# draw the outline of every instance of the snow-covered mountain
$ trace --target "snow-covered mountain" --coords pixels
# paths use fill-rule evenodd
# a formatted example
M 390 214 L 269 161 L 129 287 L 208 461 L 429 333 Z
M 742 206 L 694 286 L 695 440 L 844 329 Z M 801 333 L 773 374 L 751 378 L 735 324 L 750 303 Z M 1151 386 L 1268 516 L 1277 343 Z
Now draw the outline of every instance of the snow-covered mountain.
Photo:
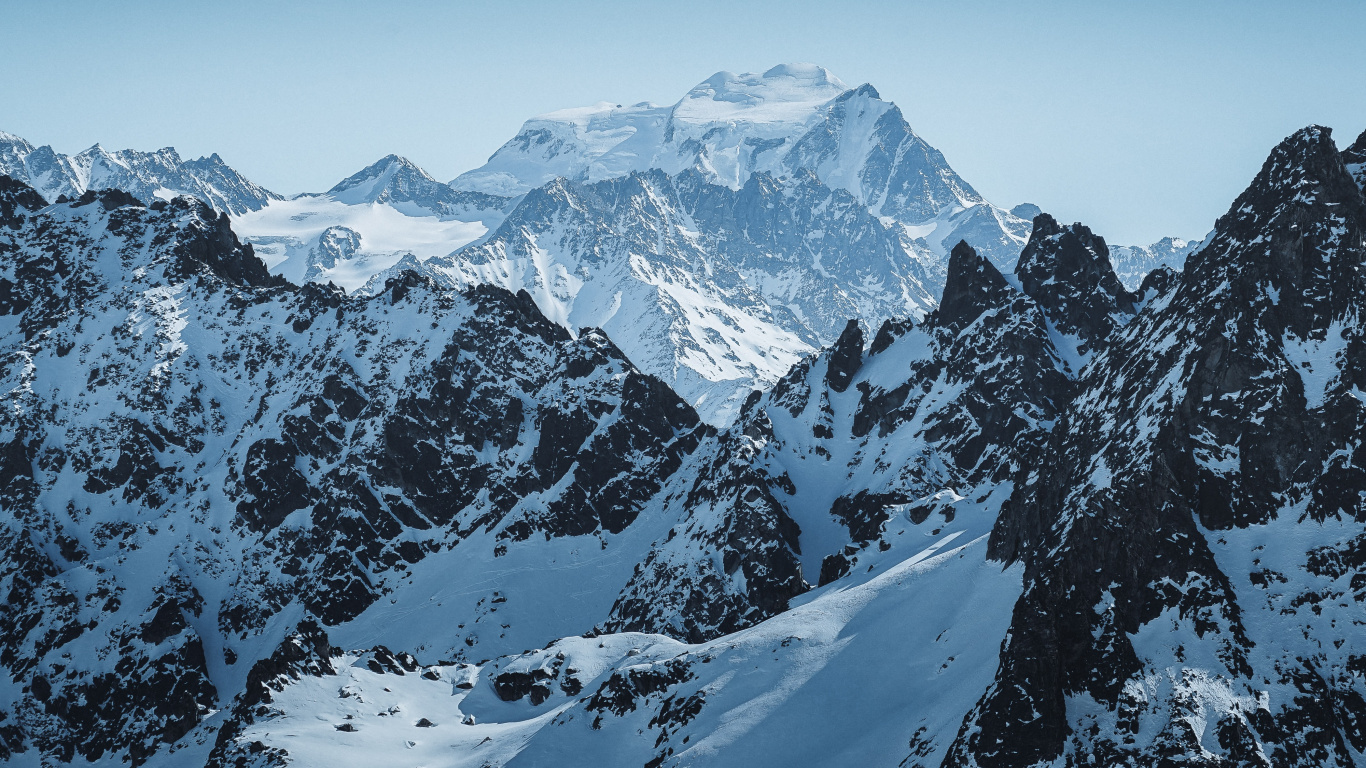
M 845 191 L 829 189 L 811 174 L 782 184 L 766 173 L 753 175 L 739 191 L 712 184 L 692 170 L 673 176 L 654 171 L 586 184 L 559 180 L 526 194 L 493 233 L 450 256 L 400 263 L 371 282 L 372 291 L 399 270 L 416 268 L 441 283 L 457 287 L 489 283 L 530 293 L 547 316 L 569 328 L 602 327 L 640 368 L 666 380 L 713 424 L 728 423 L 752 388 L 769 386 L 805 355 L 836 336 L 850 317 L 881 318 L 927 312 L 936 302 L 931 287 L 941 280 L 936 256 L 872 214 Z
M 256 210 L 281 197 L 255 184 L 224 163 L 217 154 L 193 160 L 182 160 L 173 148 L 164 148 L 155 152 L 128 150 L 110 152 L 97 145 L 72 156 L 57 153 L 49 146 L 35 148 L 23 138 L 0 131 L 0 173 L 29 184 L 50 201 L 61 197 L 78 198 L 88 190 L 120 189 L 145 202 L 182 195 L 191 195 L 209 203 L 215 210 L 237 215 Z
M 502 220 L 512 200 L 480 193 L 458 191 L 437 181 L 407 159 L 392 154 L 344 180 L 325 193 L 300 195 L 292 199 L 272 201 L 268 206 L 234 217 L 233 227 L 250 243 L 272 271 L 298 284 L 307 282 L 330 283 L 349 291 L 359 291 L 368 284 L 383 287 L 383 276 L 402 260 L 414 266 L 437 256 L 444 256 L 486 234 Z
M 520 195 L 560 177 L 582 182 L 595 182 L 657 169 L 671 176 L 692 169 L 708 182 L 740 190 L 753 174 L 765 173 L 779 180 L 809 171 L 826 186 L 848 192 L 874 213 L 910 227 L 913 237 L 921 237 L 947 257 L 947 246 L 965 238 L 1004 268 L 1011 266 L 1028 233 L 1028 222 L 991 206 L 948 166 L 942 154 L 916 135 L 895 105 L 882 100 L 872 85 L 849 88 L 825 68 L 807 64 L 787 64 L 757 75 L 720 72 L 696 86 L 671 108 L 642 102 L 629 107 L 607 103 L 549 113 L 532 119 L 482 167 L 460 175 L 450 183 L 453 188 L 502 195 Z M 952 234 L 966 223 L 976 231 L 973 237 Z M 997 232 L 981 231 L 986 222 L 994 222 Z M 963 216 L 979 205 L 987 209 Z
M 586 326 L 606 328 L 641 369 L 665 380 L 714 425 L 728 424 L 751 389 L 769 387 L 799 359 L 836 340 L 851 316 L 874 328 L 890 317 L 923 317 L 941 294 L 950 246 L 964 239 L 1005 271 L 1013 266 L 1033 219 L 991 206 L 912 130 L 899 109 L 867 85 L 850 89 L 822 67 L 785 64 L 762 74 L 717 73 L 670 107 L 600 105 L 535 117 L 483 167 L 444 185 L 405 158 L 389 155 L 323 193 L 262 200 L 232 207 L 233 226 L 273 271 L 293 282 L 329 283 L 354 292 L 375 292 L 402 270 L 416 270 L 453 289 L 487 282 L 533 295 L 545 313 L 574 333 Z M 147 202 L 177 189 L 222 207 L 223 192 L 187 183 L 152 185 L 130 171 L 101 177 Z M 1176 257 L 1150 249 L 1116 249 L 1126 279 Z M 121 169 L 150 167 L 140 153 L 124 152 Z
M 836 341 L 744 401 L 734 426 L 711 429 L 664 383 L 640 372 L 599 329 L 572 336 L 530 296 L 487 285 L 457 292 L 407 271 L 365 297 L 280 281 L 207 207 L 184 198 L 146 208 L 114 191 L 51 207 L 25 185 L 0 179 L 0 346 L 6 361 L 0 427 L 0 590 L 0 758 L 11 764 L 114 762 L 156 766 L 523 765 L 1160 765 L 1357 766 L 1366 758 L 1366 640 L 1359 617 L 1366 598 L 1366 473 L 1353 459 L 1366 432 L 1366 193 L 1356 175 L 1366 136 L 1340 154 L 1326 129 L 1312 126 L 1283 141 L 1181 272 L 1158 268 L 1133 292 L 1120 283 L 1102 237 L 1039 212 L 1017 266 L 1007 274 L 965 242 L 951 249 L 939 302 L 921 318 L 845 324 Z M 549 192 L 610 198 L 584 211 L 629 209 L 687 188 L 662 172 L 541 189 L 548 211 L 570 210 Z
M 598 331 L 574 338 L 539 312 L 529 297 L 486 285 L 455 294 L 409 272 L 372 296 L 355 298 L 315 285 L 298 288 L 273 275 L 206 205 L 185 197 L 144 207 L 124 192 L 88 192 L 75 202 L 48 206 L 29 187 L 0 178 L 0 348 L 5 406 L 0 416 L 3 582 L 0 760 L 117 759 L 203 762 L 223 710 L 240 691 L 258 684 L 257 664 L 302 620 L 354 626 L 360 645 L 398 628 L 397 648 L 420 635 L 448 650 L 501 654 L 590 629 L 630 574 L 630 555 L 660 533 L 657 520 L 623 537 L 661 483 L 707 432 L 691 409 L 660 381 L 643 375 Z M 397 624 L 388 610 L 400 595 L 422 614 Z M 513 535 L 530 525 L 539 537 Z
M 1109 251 L 1116 273 L 1123 284 L 1132 290 L 1136 290 L 1148 273 L 1163 267 L 1178 271 L 1183 269 L 1187 257 L 1203 245 L 1203 240 L 1185 240 L 1180 238 L 1166 237 L 1148 246 L 1110 246 Z
M 545 313 L 573 330 L 586 325 L 606 328 L 641 368 L 667 381 L 714 424 L 727 424 L 750 389 L 768 387 L 802 356 L 836 339 L 850 316 L 876 326 L 889 317 L 923 317 L 941 291 L 949 245 L 964 238 L 1003 267 L 1013 264 L 1030 223 L 984 202 L 870 85 L 850 89 L 821 67 L 786 64 L 760 75 L 720 73 L 700 84 L 672 107 L 599 105 L 534 118 L 483 167 L 451 182 L 456 192 L 509 200 L 507 218 L 463 209 L 449 214 L 490 228 L 488 233 L 441 257 L 365 245 L 372 237 L 354 227 L 329 233 L 310 225 L 306 237 L 280 236 L 280 227 L 260 227 L 269 210 L 236 222 L 274 269 L 295 279 L 333 280 L 353 290 L 366 271 L 376 271 L 365 289 L 371 291 L 402 269 L 416 269 L 453 287 L 489 282 L 532 293 Z M 391 172 L 368 169 L 329 194 L 339 201 L 341 188 L 359 189 L 365 200 L 389 199 L 368 191 Z M 300 218 L 291 200 L 289 216 L 275 219 L 288 228 Z M 435 186 L 421 173 L 425 199 L 435 200 Z

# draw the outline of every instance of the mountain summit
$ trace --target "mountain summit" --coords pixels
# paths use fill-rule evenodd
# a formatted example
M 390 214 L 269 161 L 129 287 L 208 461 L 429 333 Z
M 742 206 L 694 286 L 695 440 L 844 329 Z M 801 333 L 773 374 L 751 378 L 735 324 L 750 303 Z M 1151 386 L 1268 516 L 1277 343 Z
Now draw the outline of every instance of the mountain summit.
M 153 152 L 130 150 L 110 152 L 97 144 L 73 156 L 57 153 L 49 146 L 35 147 L 23 138 L 0 131 L 0 173 L 29 184 L 48 200 L 54 201 L 59 197 L 78 198 L 88 190 L 120 189 L 147 203 L 184 194 L 199 198 L 218 211 L 239 215 L 256 210 L 281 197 L 248 180 L 223 162 L 217 154 L 192 160 L 182 160 L 176 150 L 170 147 Z
M 942 155 L 917 137 L 895 105 L 884 101 L 870 84 L 851 89 L 823 67 L 807 64 L 786 64 L 760 74 L 719 72 L 702 82 L 671 107 L 643 103 L 628 107 L 603 103 L 591 107 L 556 111 L 532 119 L 482 167 L 455 178 L 452 187 L 501 195 L 517 195 L 559 176 L 588 183 L 657 168 L 673 175 L 688 169 L 699 171 L 709 182 L 738 189 L 757 171 L 782 177 L 810 170 L 827 186 L 848 191 L 877 213 L 920 226 L 942 214 L 982 204 L 984 200 L 948 166 Z M 1002 212 L 1021 245 L 1028 228 L 1009 213 Z M 948 236 L 942 231 L 936 244 Z

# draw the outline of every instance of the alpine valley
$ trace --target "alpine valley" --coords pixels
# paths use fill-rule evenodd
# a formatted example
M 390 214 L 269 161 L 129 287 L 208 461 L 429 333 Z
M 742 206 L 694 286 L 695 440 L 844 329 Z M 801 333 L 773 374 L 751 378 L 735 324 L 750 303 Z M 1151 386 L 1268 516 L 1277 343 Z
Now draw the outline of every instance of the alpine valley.
M 94 148 L 70 157 L 0 133 L 0 758 L 13 766 L 906 766 L 1354 766 L 1366 764 L 1366 463 L 1366 183 L 1366 132 L 1342 150 L 1323 126 L 1286 137 L 1204 239 L 1122 247 L 1026 204 L 1007 211 L 988 203 L 868 84 L 850 89 L 821 67 L 785 64 L 762 74 L 715 74 L 671 106 L 602 104 L 534 117 L 483 166 L 442 184 L 403 157 L 389 156 L 322 193 L 283 197 L 253 184 L 218 159 Z

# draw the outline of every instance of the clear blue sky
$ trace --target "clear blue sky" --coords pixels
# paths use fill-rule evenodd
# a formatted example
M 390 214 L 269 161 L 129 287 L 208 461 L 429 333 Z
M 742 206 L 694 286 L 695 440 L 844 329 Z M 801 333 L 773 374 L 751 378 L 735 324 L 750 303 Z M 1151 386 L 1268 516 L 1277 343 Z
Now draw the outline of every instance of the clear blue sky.
M 443 181 L 479 164 L 534 114 L 603 100 L 672 102 L 716 70 L 761 71 L 781 61 L 821 63 L 851 85 L 870 81 L 983 195 L 1003 206 L 1032 200 L 1064 220 L 1083 220 L 1113 243 L 1150 242 L 1163 235 L 1198 236 L 1225 210 L 1278 140 L 1307 123 L 1329 124 L 1343 147 L 1366 127 L 1366 2 L 1015 2 L 669 2 L 522 3 L 344 2 L 123 3 L 21 0 L 5 3 L 0 47 L 0 128 L 69 153 L 99 142 L 110 148 L 176 146 L 186 157 L 216 152 L 252 179 L 282 193 L 322 190 L 389 152 L 406 155 Z

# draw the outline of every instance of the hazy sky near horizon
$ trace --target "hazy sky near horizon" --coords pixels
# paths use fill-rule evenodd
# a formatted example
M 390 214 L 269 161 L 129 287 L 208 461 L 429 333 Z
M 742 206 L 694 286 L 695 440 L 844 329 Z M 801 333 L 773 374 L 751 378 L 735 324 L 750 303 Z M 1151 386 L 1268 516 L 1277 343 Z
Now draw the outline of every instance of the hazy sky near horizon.
M 277 192 L 321 191 L 388 153 L 405 155 L 443 181 L 480 164 L 534 114 L 601 101 L 671 103 L 717 70 L 762 71 L 781 62 L 818 62 L 851 86 L 870 81 L 978 192 L 1000 206 L 1032 201 L 1065 221 L 1082 221 L 1113 243 L 1149 243 L 1164 235 L 1200 237 L 1229 206 L 1279 139 L 1312 122 L 1330 126 L 1343 148 L 1366 126 L 1366 2 L 1156 2 L 740 2 L 349 2 L 24 2 L 7 3 L 0 33 L 0 129 L 71 154 L 98 142 L 111 149 L 176 147 L 187 158 L 216 152 L 248 177 Z

